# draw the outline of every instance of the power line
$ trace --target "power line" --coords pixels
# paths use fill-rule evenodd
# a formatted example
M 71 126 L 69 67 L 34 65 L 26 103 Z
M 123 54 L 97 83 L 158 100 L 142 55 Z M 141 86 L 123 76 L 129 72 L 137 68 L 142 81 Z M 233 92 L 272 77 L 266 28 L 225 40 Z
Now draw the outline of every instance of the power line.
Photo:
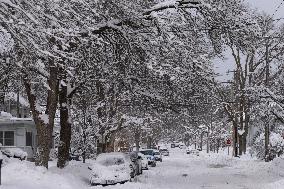
M 282 5 L 284 2 L 284 0 L 281 1 L 281 2 L 274 12 L 272 16 L 273 17 L 274 17 L 276 13 L 277 13 L 279 9 Z

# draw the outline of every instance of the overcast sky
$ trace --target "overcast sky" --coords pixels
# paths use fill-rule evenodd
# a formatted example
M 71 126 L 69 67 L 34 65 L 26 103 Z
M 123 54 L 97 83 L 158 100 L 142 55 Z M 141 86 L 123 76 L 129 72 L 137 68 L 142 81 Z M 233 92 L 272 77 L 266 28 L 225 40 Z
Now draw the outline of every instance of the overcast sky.
M 280 18 L 284 18 L 284 4 L 283 0 L 244 0 L 253 8 L 255 8 L 261 11 L 263 11 L 269 14 L 275 14 L 274 17 L 275 19 Z M 220 77 L 219 75 L 219 80 L 226 81 L 230 79 L 231 78 L 231 74 L 228 75 L 225 73 L 229 70 L 233 70 L 234 68 L 234 63 L 232 59 L 220 60 L 218 59 L 214 61 L 215 65 L 215 71 L 221 75 Z M 277 12 L 275 12 L 277 8 L 280 4 L 282 1 L 283 3 L 280 7 Z M 284 19 L 282 20 L 280 20 L 279 23 L 284 23 Z

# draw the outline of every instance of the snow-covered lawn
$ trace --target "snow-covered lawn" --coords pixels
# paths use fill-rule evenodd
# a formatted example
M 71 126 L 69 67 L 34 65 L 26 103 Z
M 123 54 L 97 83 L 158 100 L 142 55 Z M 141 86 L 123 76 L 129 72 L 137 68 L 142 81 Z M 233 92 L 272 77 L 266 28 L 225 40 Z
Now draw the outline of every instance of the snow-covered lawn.
M 267 163 L 256 160 L 249 157 L 233 158 L 225 154 L 210 154 L 210 156 L 203 152 L 199 156 L 186 155 L 184 150 L 176 149 L 171 149 L 170 153 L 170 157 L 164 157 L 163 162 L 158 163 L 156 167 L 146 171 L 133 182 L 105 187 L 99 186 L 91 187 L 89 184 L 89 178 L 90 170 L 87 169 L 91 162 L 84 164 L 80 162 L 72 161 L 66 169 L 60 170 L 55 167 L 55 162 L 51 162 L 51 168 L 47 171 L 41 168 L 37 168 L 30 162 L 15 160 L 10 161 L 2 168 L 2 184 L 1 189 L 61 189 L 94 188 L 121 189 L 199 189 L 205 188 L 226 189 L 283 189 L 284 179 L 284 159 L 279 158 L 271 162 Z

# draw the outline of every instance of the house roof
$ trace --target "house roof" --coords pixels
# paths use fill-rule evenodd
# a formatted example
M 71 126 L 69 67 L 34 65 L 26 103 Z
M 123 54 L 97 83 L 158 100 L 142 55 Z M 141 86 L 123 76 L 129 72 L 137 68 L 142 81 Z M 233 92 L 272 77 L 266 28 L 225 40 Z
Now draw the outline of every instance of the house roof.
M 34 125 L 33 119 L 31 118 L 20 118 L 14 117 L 9 113 L 1 111 L 0 114 L 0 124 L 18 124 L 16 123 L 23 124 L 30 124 Z

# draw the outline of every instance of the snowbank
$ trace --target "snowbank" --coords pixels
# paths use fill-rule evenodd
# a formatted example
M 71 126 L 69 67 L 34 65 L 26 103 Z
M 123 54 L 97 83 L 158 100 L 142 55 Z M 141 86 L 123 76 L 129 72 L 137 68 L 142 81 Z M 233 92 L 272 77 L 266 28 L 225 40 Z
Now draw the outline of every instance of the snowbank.
M 90 164 L 80 165 L 74 165 L 74 162 L 70 162 L 70 166 L 63 170 L 61 170 L 55 167 L 56 162 L 51 162 L 51 166 L 49 170 L 42 167 L 37 167 L 31 162 L 25 161 L 21 161 L 16 159 L 12 159 L 2 168 L 2 184 L 1 189 L 62 189 L 69 189 L 84 188 L 88 188 L 89 186 L 88 180 L 86 179 L 90 173 L 87 167 Z

